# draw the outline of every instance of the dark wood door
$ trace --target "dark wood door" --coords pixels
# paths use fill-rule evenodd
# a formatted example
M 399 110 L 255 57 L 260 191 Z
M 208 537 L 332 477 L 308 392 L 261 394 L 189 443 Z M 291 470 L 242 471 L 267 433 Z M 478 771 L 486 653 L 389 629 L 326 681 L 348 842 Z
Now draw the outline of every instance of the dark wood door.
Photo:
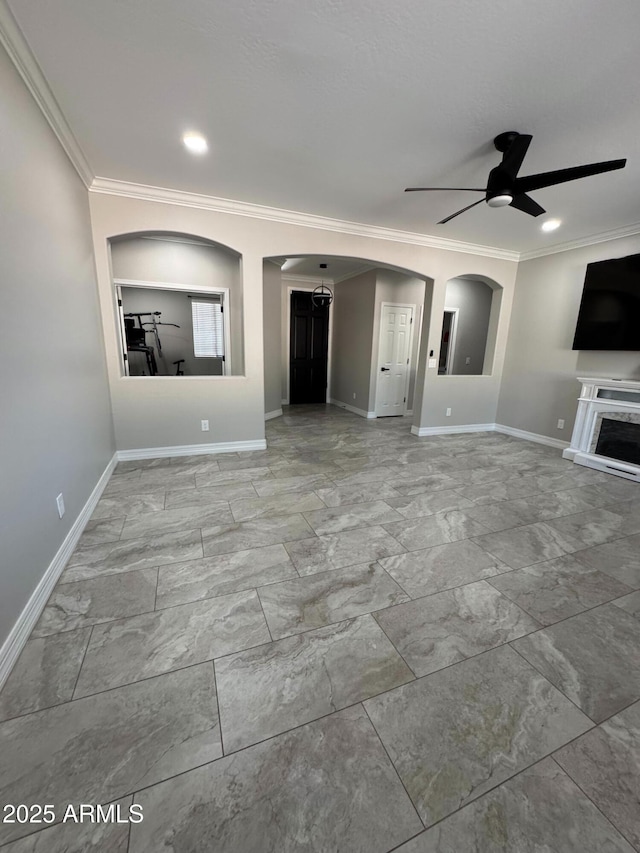
M 300 291 L 292 291 L 291 296 L 290 352 L 290 404 L 311 403 L 326 403 L 328 340 L 329 306 L 313 306 L 310 292 Z

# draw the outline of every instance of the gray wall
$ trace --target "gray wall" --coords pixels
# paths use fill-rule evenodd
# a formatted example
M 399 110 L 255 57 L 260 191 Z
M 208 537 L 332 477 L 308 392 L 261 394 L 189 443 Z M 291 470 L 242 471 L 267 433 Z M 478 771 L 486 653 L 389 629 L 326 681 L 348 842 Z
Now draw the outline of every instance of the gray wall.
M 240 260 L 238 255 L 222 247 L 159 237 L 134 236 L 113 240 L 111 244 L 111 261 L 114 279 L 121 279 L 187 285 L 196 288 L 229 288 L 229 293 L 231 370 L 231 375 L 242 375 L 244 371 L 243 323 L 242 288 L 240 274 Z
M 2 364 L 2 405 L 0 419 L 0 643 L 6 638 L 112 457 L 114 444 L 90 230 L 87 191 L 6 55 L 0 47 L 0 128 L 3 176 L 0 203 L 2 310 L 0 314 L 0 360 Z M 58 518 L 55 497 L 63 492 L 67 512 L 62 520 Z
M 281 363 L 282 337 L 281 306 L 282 293 L 281 270 L 271 262 L 265 262 L 263 277 L 263 335 L 264 357 L 264 407 L 265 413 L 281 410 Z
M 445 298 L 446 308 L 458 308 L 454 356 L 450 373 L 456 375 L 479 375 L 483 373 L 483 368 L 493 293 L 492 289 L 482 281 L 458 278 L 447 282 Z M 468 365 L 465 361 L 470 358 Z
M 376 304 L 376 271 L 369 271 L 353 278 L 334 284 L 331 395 L 332 399 L 365 411 L 372 411 L 370 394 L 374 320 Z
M 520 263 L 517 274 L 515 295 L 497 417 L 499 423 L 566 441 L 570 441 L 580 388 L 577 376 L 640 379 L 640 352 L 625 352 L 575 351 L 571 349 L 587 264 L 591 262 L 640 252 L 640 237 L 635 236 L 601 243 Z M 565 419 L 565 429 L 557 429 L 557 419 Z

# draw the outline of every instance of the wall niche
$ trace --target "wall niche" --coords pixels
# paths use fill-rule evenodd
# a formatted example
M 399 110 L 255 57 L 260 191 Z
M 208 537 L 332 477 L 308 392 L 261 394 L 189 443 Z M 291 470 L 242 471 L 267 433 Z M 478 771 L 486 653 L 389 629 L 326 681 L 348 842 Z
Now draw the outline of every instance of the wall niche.
M 111 259 L 116 313 L 122 352 L 122 368 L 124 376 L 171 377 L 244 375 L 243 306 L 240 255 L 224 246 L 182 235 L 152 234 L 137 234 L 114 238 L 111 242 Z
M 502 287 L 490 279 L 479 276 L 465 275 L 447 281 L 438 364 L 438 375 L 488 375 L 492 373 L 495 350 L 495 342 L 502 295 Z

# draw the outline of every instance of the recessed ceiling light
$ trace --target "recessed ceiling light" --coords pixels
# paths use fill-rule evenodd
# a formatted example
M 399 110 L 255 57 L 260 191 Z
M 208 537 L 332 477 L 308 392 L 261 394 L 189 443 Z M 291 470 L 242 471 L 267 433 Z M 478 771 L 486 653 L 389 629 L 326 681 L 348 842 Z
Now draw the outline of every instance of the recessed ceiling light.
M 548 232 L 556 230 L 561 224 L 561 220 L 557 219 L 551 219 L 544 222 L 541 226 L 541 230 Z
M 183 135 L 182 139 L 185 146 L 191 153 L 198 154 L 204 154 L 208 149 L 208 144 L 204 136 L 201 134 L 193 132 L 188 132 Z

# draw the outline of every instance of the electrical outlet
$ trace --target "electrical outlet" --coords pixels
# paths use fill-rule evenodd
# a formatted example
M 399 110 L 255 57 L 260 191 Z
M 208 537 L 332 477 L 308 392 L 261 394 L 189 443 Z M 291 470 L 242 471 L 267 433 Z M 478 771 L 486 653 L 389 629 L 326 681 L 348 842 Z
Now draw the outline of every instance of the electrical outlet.
M 353 399 L 356 400 L 356 394 L 354 391 L 353 395 Z
M 471 363 L 471 359 L 470 357 L 466 357 L 465 362 L 466 365 L 469 365 Z
M 62 518 L 65 513 L 65 507 L 64 503 L 63 494 L 61 493 L 57 496 L 56 501 L 59 517 Z
M 447 417 L 451 416 L 452 410 L 451 408 L 447 408 L 445 413 Z
M 558 419 L 557 426 L 558 429 L 564 429 L 565 424 L 565 420 L 563 419 Z
M 201 430 L 204 431 L 209 431 L 209 420 L 205 419 L 204 419 L 202 420 L 201 421 Z

